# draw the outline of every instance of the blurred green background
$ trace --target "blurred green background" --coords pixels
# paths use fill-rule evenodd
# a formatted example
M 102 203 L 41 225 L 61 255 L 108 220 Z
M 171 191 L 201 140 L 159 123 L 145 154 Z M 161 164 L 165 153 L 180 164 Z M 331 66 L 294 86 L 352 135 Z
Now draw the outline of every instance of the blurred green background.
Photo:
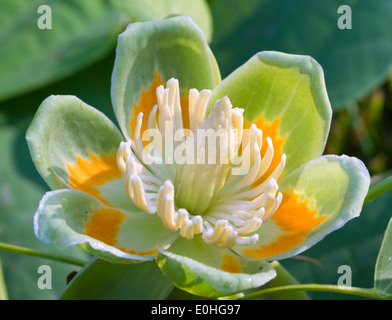
M 43 244 L 35 238 L 33 231 L 33 217 L 41 197 L 48 188 L 37 173 L 31 160 L 25 139 L 26 129 L 41 102 L 50 94 L 72 94 L 102 111 L 115 121 L 110 99 L 110 83 L 115 54 L 116 38 L 130 22 L 163 18 L 169 14 L 190 14 L 203 30 L 217 59 L 223 78 L 259 51 L 272 50 L 313 56 L 324 69 L 327 88 L 334 112 L 331 130 L 325 153 L 344 154 L 357 157 L 364 161 L 375 182 L 392 172 L 392 77 L 390 73 L 392 65 L 392 1 L 388 0 L 294 0 L 212 0 L 208 1 L 132 0 L 92 0 L 88 1 L 68 0 L 1 0 L 0 5 L 0 241 L 42 250 L 55 252 L 52 245 Z M 344 228 L 333 233 L 298 258 L 285 260 L 281 263 L 302 283 L 323 283 L 336 284 L 340 275 L 337 271 L 340 264 L 352 267 L 352 286 L 372 287 L 374 266 L 384 232 L 392 215 L 392 190 L 373 201 L 365 205 L 360 218 L 350 221 Z M 0 252 L 4 276 L 10 299 L 56 299 L 65 290 L 67 274 L 79 268 L 42 259 Z M 51 264 L 53 275 L 53 290 L 41 290 L 37 287 L 38 267 L 43 264 Z M 36 12 L 42 3 L 52 8 L 52 30 L 40 30 L 36 22 L 42 14 Z M 352 8 L 352 29 L 339 30 L 337 23 L 340 16 L 337 11 L 343 3 Z M 311 293 L 313 299 L 354 299 L 343 295 L 327 293 Z M 77 248 L 71 248 L 63 252 L 83 259 L 87 256 Z

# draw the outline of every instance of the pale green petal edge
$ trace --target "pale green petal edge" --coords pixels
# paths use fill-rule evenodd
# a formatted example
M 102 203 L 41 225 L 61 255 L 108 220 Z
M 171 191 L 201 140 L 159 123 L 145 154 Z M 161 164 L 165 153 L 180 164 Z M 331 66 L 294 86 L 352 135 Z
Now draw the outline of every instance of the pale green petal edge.
M 140 255 L 129 254 L 118 249 L 103 242 L 78 232 L 74 230 L 75 226 L 70 225 L 73 223 L 70 219 L 66 219 L 62 206 L 58 198 L 64 195 L 71 194 L 75 197 L 87 202 L 92 198 L 99 204 L 99 200 L 83 192 L 70 189 L 62 189 L 60 190 L 47 192 L 40 201 L 39 206 L 34 217 L 34 231 L 37 238 L 45 243 L 52 243 L 57 249 L 64 249 L 73 245 L 80 245 L 82 249 L 100 258 L 113 263 L 135 263 L 153 260 L 157 254 L 140 256 Z M 47 206 L 61 207 L 59 211 L 55 209 L 50 210 Z M 106 207 L 106 205 L 101 203 L 102 206 Z
M 158 265 L 161 270 L 173 283 L 177 287 L 192 294 L 209 297 L 219 297 L 226 296 L 261 286 L 273 279 L 276 275 L 276 271 L 268 262 L 260 260 L 258 261 L 248 261 L 249 264 L 258 263 L 257 268 L 259 272 L 254 274 L 236 273 L 229 273 L 204 264 L 193 259 L 166 251 L 161 249 L 156 259 Z

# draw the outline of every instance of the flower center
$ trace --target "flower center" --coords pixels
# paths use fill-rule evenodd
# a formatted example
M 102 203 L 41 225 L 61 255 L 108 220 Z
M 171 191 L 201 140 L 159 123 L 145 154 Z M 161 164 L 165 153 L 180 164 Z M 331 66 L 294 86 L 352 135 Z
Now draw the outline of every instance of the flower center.
M 157 104 L 148 116 L 148 128 L 144 133 L 140 132 L 143 114 L 138 115 L 133 141 L 122 142 L 117 153 L 117 163 L 122 174 L 127 194 L 139 208 L 150 214 L 157 213 L 166 228 L 179 232 L 181 236 L 190 239 L 201 232 L 204 242 L 224 248 L 255 243 L 258 239 L 257 231 L 263 222 L 271 216 L 281 203 L 282 194 L 278 192 L 277 180 L 282 173 L 285 163 L 285 155 L 269 177 L 261 182 L 256 184 L 268 169 L 271 163 L 274 151 L 272 141 L 268 136 L 265 140 L 268 146 L 264 156 L 260 154 L 263 141 L 262 131 L 253 124 L 248 131 L 243 129 L 243 109 L 233 108 L 227 96 L 217 101 L 206 118 L 205 115 L 211 91 L 191 89 L 189 93 L 189 129 L 184 128 L 180 101 L 178 80 L 172 79 L 167 82 L 167 89 L 162 86 L 157 88 Z M 151 143 L 144 145 L 142 140 Z M 239 154 L 240 145 L 242 149 Z
M 186 163 L 181 164 L 177 164 L 174 184 L 176 192 L 175 199 L 178 206 L 186 209 L 193 214 L 198 215 L 203 215 L 214 201 L 215 202 L 225 184 L 233 165 L 234 147 L 238 145 L 238 133 L 242 131 L 243 123 L 242 114 L 243 110 L 237 109 L 232 109 L 230 101 L 227 97 L 218 101 L 207 118 L 185 142 L 185 150 L 190 150 L 191 156 Z

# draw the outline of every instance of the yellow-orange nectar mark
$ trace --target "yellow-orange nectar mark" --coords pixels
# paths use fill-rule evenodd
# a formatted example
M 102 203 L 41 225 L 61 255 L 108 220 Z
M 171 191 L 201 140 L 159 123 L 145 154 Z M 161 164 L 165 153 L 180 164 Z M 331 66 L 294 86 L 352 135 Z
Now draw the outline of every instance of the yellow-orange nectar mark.
M 89 220 L 85 225 L 85 233 L 86 235 L 103 242 L 108 245 L 113 246 L 118 245 L 118 233 L 120 229 L 120 225 L 123 221 L 125 217 L 124 213 L 114 208 L 100 208 L 94 211 Z M 157 249 L 153 249 L 145 252 L 139 252 L 135 250 L 127 250 L 123 247 L 117 248 L 122 251 L 130 254 L 141 255 L 155 255 L 158 251 Z
M 101 193 L 98 188 L 99 186 L 103 186 L 106 182 L 111 181 L 117 178 L 121 178 L 121 173 L 118 168 L 116 160 L 116 153 L 115 151 L 108 154 L 103 153 L 99 156 L 89 152 L 89 159 L 85 159 L 78 155 L 74 164 L 66 164 L 69 175 L 69 183 L 71 188 L 85 192 L 96 197 L 108 205 L 107 200 L 101 197 Z
M 113 208 L 101 208 L 93 212 L 93 216 L 90 216 L 90 221 L 85 224 L 85 234 L 93 238 L 101 241 L 107 244 L 112 246 L 116 245 L 118 241 L 117 236 L 120 227 L 119 227 L 124 218 L 124 214 L 120 211 Z
M 137 118 L 141 111 L 143 114 L 142 123 L 140 133 L 143 138 L 143 131 L 147 130 L 148 118 L 153 108 L 157 103 L 156 89 L 161 85 L 164 85 L 161 77 L 156 68 L 154 74 L 154 78 L 150 86 L 147 90 L 142 89 L 140 93 L 140 98 L 138 104 L 134 104 L 131 112 L 129 125 L 130 129 L 131 137 L 134 138 L 134 131 L 136 127 L 137 122 Z
M 143 113 L 141 129 L 139 130 L 142 138 L 145 130 L 147 130 L 148 118 L 154 106 L 158 103 L 156 94 L 156 90 L 160 85 L 164 85 L 163 80 L 156 67 L 155 69 L 153 81 L 152 82 L 147 90 L 141 89 L 139 103 L 135 103 L 133 106 L 130 117 L 129 126 L 132 139 L 134 136 L 134 131 L 136 127 L 138 114 L 139 115 L 141 111 Z M 185 91 L 185 95 L 182 97 L 180 97 L 180 101 L 182 113 L 183 127 L 189 130 L 189 106 L 188 91 Z M 142 141 L 145 146 L 150 142 L 147 141 Z M 158 116 L 159 111 L 158 109 L 157 114 Z
M 224 271 L 231 273 L 241 273 L 243 268 L 236 258 L 231 255 L 227 254 L 224 254 L 223 257 L 223 261 L 221 266 L 221 270 Z
M 123 247 L 118 249 L 120 250 L 130 254 L 138 255 L 142 256 L 149 255 L 153 255 L 157 253 L 158 253 L 158 249 L 154 249 L 147 251 L 143 252 L 139 252 L 135 250 L 127 250 Z
M 254 249 L 244 249 L 243 252 L 253 258 L 266 258 L 289 251 L 299 244 L 304 241 L 306 236 L 323 222 L 327 218 L 324 216 L 317 216 L 317 210 L 310 209 L 308 205 L 311 200 L 299 201 L 299 194 L 292 191 L 283 193 L 283 199 L 281 204 L 270 220 L 274 221 L 283 233 L 277 236 L 276 240 L 266 245 L 262 245 L 258 248 Z
M 257 119 L 251 123 L 244 121 L 244 128 L 250 128 L 251 124 L 255 124 L 258 128 L 262 130 L 263 134 L 263 140 L 262 147 L 260 151 L 262 158 L 266 151 L 268 146 L 265 140 L 268 136 L 271 138 L 274 150 L 273 158 L 270 165 L 268 169 L 263 176 L 253 183 L 254 187 L 260 184 L 266 180 L 269 177 L 273 171 L 279 164 L 281 160 L 282 155 L 282 151 L 286 138 L 279 136 L 279 128 L 281 117 L 276 117 L 272 123 L 265 121 L 263 114 Z

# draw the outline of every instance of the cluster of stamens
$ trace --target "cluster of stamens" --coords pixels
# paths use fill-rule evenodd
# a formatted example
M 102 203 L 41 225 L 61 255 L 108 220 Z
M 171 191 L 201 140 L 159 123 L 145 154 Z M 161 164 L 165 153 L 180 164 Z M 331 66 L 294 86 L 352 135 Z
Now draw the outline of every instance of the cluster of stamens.
M 262 156 L 263 132 L 253 124 L 245 134 L 242 109 L 233 108 L 227 96 L 217 101 L 207 117 L 205 116 L 211 91 L 191 89 L 189 93 L 189 129 L 184 129 L 178 81 L 173 78 L 167 82 L 167 87 L 159 86 L 156 90 L 158 103 L 149 114 L 146 133 L 141 132 L 143 113 L 138 114 L 133 140 L 121 143 L 117 155 L 117 164 L 123 176 L 125 189 L 129 198 L 142 210 L 151 214 L 157 213 L 166 228 L 178 232 L 183 237 L 190 239 L 200 233 L 204 242 L 223 248 L 228 248 L 238 245 L 254 244 L 258 239 L 257 231 L 265 220 L 271 217 L 282 201 L 282 194 L 278 192 L 277 181 L 285 166 L 285 154 L 268 178 L 258 181 L 264 176 L 271 164 L 274 153 L 272 141 L 268 136 L 265 140 L 268 146 Z M 176 148 L 190 152 L 190 161 L 176 161 Z M 153 137 L 154 142 L 145 146 L 142 142 Z M 218 139 L 208 139 L 219 131 Z M 239 155 L 239 146 L 243 147 Z M 211 159 L 211 150 L 215 151 Z M 200 137 L 199 132 L 205 133 Z

